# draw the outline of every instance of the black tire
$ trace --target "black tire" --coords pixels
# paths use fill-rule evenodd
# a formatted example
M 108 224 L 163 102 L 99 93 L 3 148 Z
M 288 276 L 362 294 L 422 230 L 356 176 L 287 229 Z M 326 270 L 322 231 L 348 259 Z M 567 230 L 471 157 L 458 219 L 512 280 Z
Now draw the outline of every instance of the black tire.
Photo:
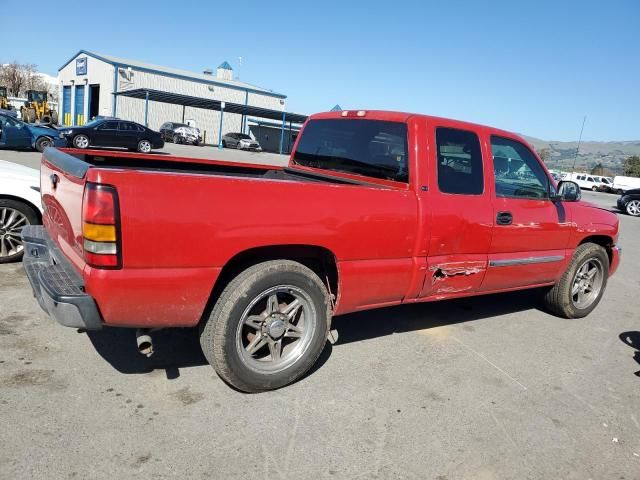
M 72 144 L 74 148 L 83 149 L 87 148 L 90 144 L 90 140 L 89 139 L 86 135 L 82 134 L 79 134 L 72 138 Z
M 586 316 L 594 310 L 600 301 L 606 289 L 609 273 L 609 258 L 606 251 L 602 246 L 591 243 L 586 243 L 579 246 L 575 251 L 572 260 L 558 283 L 546 293 L 544 300 L 547 308 L 552 312 L 559 316 L 566 318 L 582 318 Z M 578 270 L 590 260 L 596 260 L 601 265 L 602 283 L 598 295 L 593 299 L 589 305 L 579 309 L 574 303 L 572 296 L 572 291 Z
M 227 144 L 225 140 L 222 140 L 222 146 L 223 148 L 227 148 Z
M 299 263 L 287 260 L 275 260 L 258 264 L 243 271 L 228 284 L 218 299 L 208 319 L 201 325 L 200 338 L 201 347 L 206 358 L 223 380 L 239 390 L 252 393 L 280 388 L 297 380 L 315 364 L 326 343 L 331 315 L 329 296 L 323 283 L 313 271 Z M 304 292 L 310 300 L 310 304 L 315 315 L 309 315 L 311 333 L 306 347 L 293 362 L 279 370 L 266 373 L 251 367 L 244 359 L 238 343 L 238 334 L 243 314 L 250 304 L 271 288 L 284 285 L 293 286 Z
M 33 207 L 23 202 L 7 199 L 0 199 L 0 213 L 4 208 L 16 210 L 25 216 L 27 223 L 24 225 L 35 225 L 40 224 L 39 215 Z M 2 235 L 0 235 L 0 264 L 18 261 L 22 258 L 24 252 L 23 250 L 11 255 L 2 255 Z M 5 249 L 7 249 L 7 244 L 5 244 Z M 12 240 L 15 238 L 13 235 Z
M 40 123 L 45 124 L 50 124 L 51 122 L 51 117 L 47 115 L 45 115 L 41 118 Z
M 50 147 L 54 145 L 54 143 L 52 139 L 48 137 L 40 137 L 36 140 L 35 145 L 35 147 L 38 152 L 42 152 L 46 149 L 44 148 Z
M 51 122 L 55 125 L 57 125 L 59 120 L 59 117 L 57 111 L 51 111 Z
M 594 186 L 590 189 L 594 192 L 597 192 L 598 190 L 596 186 Z
M 180 142 L 180 136 L 178 135 L 174 135 L 173 138 L 173 143 L 175 144 L 179 144 Z
M 137 149 L 138 153 L 151 153 L 152 148 L 153 150 L 153 145 L 151 141 L 146 139 L 143 139 L 138 142 Z
M 640 200 L 639 200 L 634 199 L 629 201 L 625 207 L 625 212 L 629 215 L 635 217 L 636 217 L 640 216 L 640 212 L 638 209 L 638 202 L 640 202 Z

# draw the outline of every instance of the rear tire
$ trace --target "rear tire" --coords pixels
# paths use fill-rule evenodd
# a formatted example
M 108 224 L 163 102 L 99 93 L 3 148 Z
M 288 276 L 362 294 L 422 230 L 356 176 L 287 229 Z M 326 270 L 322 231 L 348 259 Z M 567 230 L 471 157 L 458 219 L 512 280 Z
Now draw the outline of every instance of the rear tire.
M 175 144 L 179 144 L 180 142 L 180 137 L 178 135 L 174 135 L 173 138 L 173 143 Z
M 326 343 L 331 315 L 329 297 L 325 286 L 315 273 L 301 264 L 287 260 L 276 260 L 258 264 L 243 271 L 228 284 L 218 299 L 210 316 L 201 327 L 200 342 L 205 357 L 224 381 L 243 392 L 257 392 L 280 388 L 300 378 L 315 364 Z
M 598 190 L 596 186 L 594 186 L 590 189 L 594 192 L 597 192 Z
M 581 318 L 586 316 L 595 309 L 602 297 L 606 288 L 609 272 L 609 258 L 603 246 L 591 243 L 581 244 L 575 251 L 572 260 L 558 283 L 546 293 L 544 300 L 547 308 L 556 315 L 566 318 Z M 586 285 L 589 281 L 593 282 L 591 288 Z M 592 278 L 590 272 L 594 272 Z
M 137 147 L 137 151 L 141 153 L 150 153 L 152 148 L 152 143 L 148 140 L 140 140 Z
M 23 256 L 24 250 L 20 233 L 24 226 L 39 224 L 39 215 L 31 206 L 19 201 L 6 199 L 0 199 L 0 264 L 12 262 L 20 260 Z M 14 215 L 13 219 L 10 217 Z

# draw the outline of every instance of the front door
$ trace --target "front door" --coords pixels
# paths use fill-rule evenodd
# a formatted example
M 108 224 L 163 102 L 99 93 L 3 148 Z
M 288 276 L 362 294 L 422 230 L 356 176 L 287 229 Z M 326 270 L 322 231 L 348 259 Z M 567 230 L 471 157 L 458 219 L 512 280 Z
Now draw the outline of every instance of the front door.
M 513 287 L 544 284 L 555 280 L 565 266 L 569 254 L 566 250 L 572 226 L 562 203 L 549 200 L 549 192 L 554 189 L 544 168 L 528 146 L 516 139 L 501 135 L 490 135 L 487 140 L 490 146 L 493 168 L 491 174 L 494 182 L 493 195 L 493 217 L 494 229 L 489 256 L 489 265 L 481 290 L 488 291 Z
M 119 121 L 104 121 L 93 130 L 91 141 L 92 145 L 101 146 L 117 146 L 118 130 Z
M 487 268 L 487 254 L 490 246 L 493 214 L 489 178 L 486 174 L 486 156 L 480 141 L 480 129 L 460 129 L 458 125 L 444 120 L 428 129 L 429 145 L 428 173 L 429 180 L 428 193 L 424 196 L 426 207 L 430 212 L 431 233 L 428 247 L 427 270 L 420 296 L 441 297 L 477 291 L 480 287 Z
M 27 148 L 31 147 L 31 134 L 28 128 L 25 124 L 7 116 L 0 116 L 0 145 L 4 148 Z

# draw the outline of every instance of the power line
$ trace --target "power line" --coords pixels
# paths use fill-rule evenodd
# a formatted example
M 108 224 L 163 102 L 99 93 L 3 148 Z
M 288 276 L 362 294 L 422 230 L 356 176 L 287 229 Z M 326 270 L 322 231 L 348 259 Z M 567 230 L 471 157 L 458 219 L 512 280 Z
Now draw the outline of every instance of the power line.
M 586 114 L 583 119 L 583 121 L 580 133 L 578 144 L 577 146 L 575 155 L 572 169 L 572 173 L 575 172 L 575 167 L 580 146 L 583 133 L 584 127 L 586 120 Z

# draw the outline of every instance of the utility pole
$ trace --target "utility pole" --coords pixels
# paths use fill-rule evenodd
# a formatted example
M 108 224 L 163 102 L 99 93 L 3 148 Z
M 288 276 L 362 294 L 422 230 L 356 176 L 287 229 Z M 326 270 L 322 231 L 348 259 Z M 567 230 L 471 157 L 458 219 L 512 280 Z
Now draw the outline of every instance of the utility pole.
M 583 121 L 581 129 L 578 143 L 575 155 L 572 169 L 572 173 L 574 173 L 578 154 L 581 143 L 584 127 L 586 120 L 586 114 L 583 119 Z

